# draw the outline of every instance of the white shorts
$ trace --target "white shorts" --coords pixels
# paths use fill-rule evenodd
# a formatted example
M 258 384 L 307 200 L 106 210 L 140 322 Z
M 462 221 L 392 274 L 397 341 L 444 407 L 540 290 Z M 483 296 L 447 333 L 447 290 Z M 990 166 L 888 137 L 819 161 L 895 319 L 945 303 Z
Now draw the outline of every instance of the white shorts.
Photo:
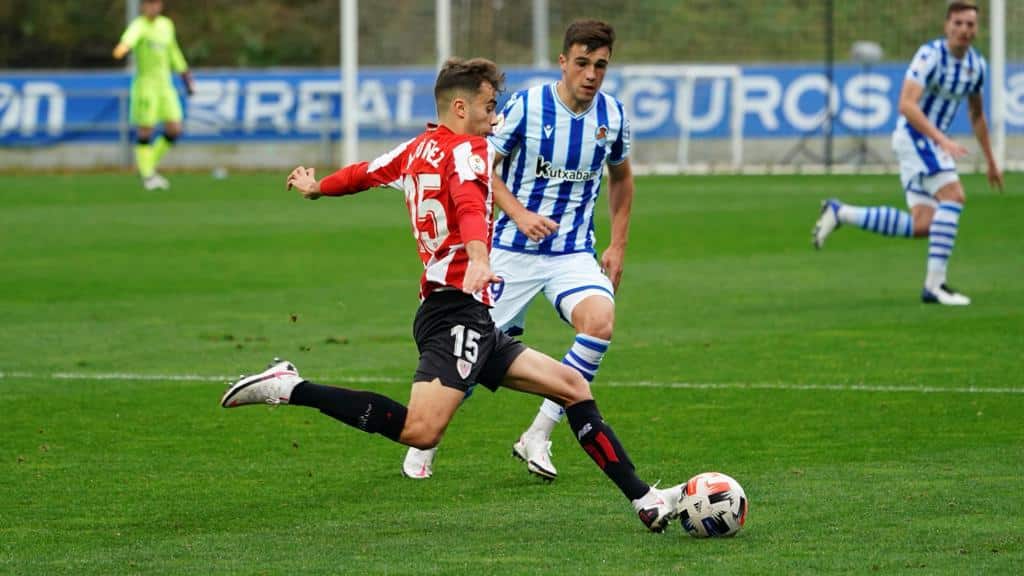
M 959 181 L 954 159 L 932 140 L 915 132 L 912 136 L 908 129 L 897 129 L 893 134 L 892 145 L 899 162 L 901 183 L 905 191 L 907 205 L 911 208 L 918 205 L 928 205 L 936 208 L 938 203 L 934 196 L 939 189 L 953 182 Z
M 525 317 L 530 302 L 537 293 L 542 291 L 564 321 L 571 324 L 572 312 L 576 305 L 587 297 L 595 295 L 606 297 L 614 303 L 614 290 L 610 280 L 602 271 L 593 253 L 583 252 L 560 255 L 546 255 L 516 252 L 493 248 L 490 258 L 493 272 L 505 281 L 491 286 L 491 294 L 494 300 L 491 315 L 496 327 L 514 336 L 521 334 L 525 327 Z

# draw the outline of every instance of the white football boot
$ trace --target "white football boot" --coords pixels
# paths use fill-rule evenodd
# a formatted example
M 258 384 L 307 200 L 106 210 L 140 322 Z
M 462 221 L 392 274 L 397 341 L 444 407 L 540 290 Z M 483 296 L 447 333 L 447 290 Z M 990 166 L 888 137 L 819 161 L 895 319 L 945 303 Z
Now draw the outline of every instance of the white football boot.
M 144 189 L 148 191 L 163 190 L 167 190 L 170 188 L 170 184 L 168 180 L 158 173 L 155 173 L 147 177 L 143 178 L 143 183 Z
M 819 250 L 824 246 L 825 241 L 830 234 L 841 225 L 838 219 L 838 211 L 840 207 L 839 201 L 834 199 L 822 201 L 820 215 L 812 231 L 812 243 L 815 248 Z
M 526 464 L 529 472 L 551 482 L 557 477 L 557 471 L 551 460 L 551 441 L 533 435 L 525 434 L 513 445 L 512 455 L 527 463 Z
M 656 533 L 662 532 L 672 519 L 678 516 L 683 495 L 684 484 L 679 484 L 666 489 L 660 489 L 653 485 L 643 497 L 632 502 L 635 509 L 640 519 L 649 530 Z
M 432 474 L 432 463 L 437 450 L 437 447 L 426 450 L 420 450 L 416 448 L 410 447 L 407 452 L 405 459 L 402 466 L 402 473 L 405 477 L 418 480 L 431 478 Z
M 165 177 L 158 173 L 154 172 L 153 176 L 160 190 L 169 190 L 171 186 L 169 182 Z
M 965 306 L 969 305 L 971 301 L 969 297 L 958 292 L 943 282 L 938 288 L 933 289 L 923 288 L 921 296 L 922 302 L 927 303 L 936 303 L 951 306 Z
M 275 405 L 288 403 L 291 393 L 295 386 L 304 380 L 299 375 L 295 366 L 290 362 L 276 359 L 266 370 L 258 374 L 250 376 L 243 376 L 228 388 L 221 400 L 222 407 L 228 408 L 251 404 L 266 404 Z

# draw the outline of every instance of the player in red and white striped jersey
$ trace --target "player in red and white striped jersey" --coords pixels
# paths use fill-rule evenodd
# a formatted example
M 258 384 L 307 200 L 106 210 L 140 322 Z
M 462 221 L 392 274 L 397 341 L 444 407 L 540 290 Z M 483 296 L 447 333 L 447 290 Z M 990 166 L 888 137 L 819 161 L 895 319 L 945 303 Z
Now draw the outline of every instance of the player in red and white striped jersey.
M 456 133 L 444 125 L 429 125 L 423 134 L 400 145 L 371 163 L 363 162 L 351 165 L 323 179 L 309 197 L 321 195 L 335 196 L 353 194 L 373 187 L 388 186 L 403 190 L 424 271 L 421 281 L 420 300 L 424 299 L 436 290 L 453 289 L 462 290 L 470 263 L 467 247 L 471 241 L 481 241 L 490 251 L 492 202 L 490 183 L 493 152 L 482 136 Z M 481 303 L 491 305 L 490 293 L 474 283 L 471 293 Z M 478 125 L 472 129 L 491 131 L 489 118 L 473 119 Z M 301 166 L 293 174 L 300 178 Z
M 307 198 L 351 194 L 377 186 L 399 186 L 404 189 L 412 226 L 424 268 L 420 292 L 421 301 L 414 324 L 414 335 L 420 355 L 408 407 L 377 393 L 316 384 L 300 377 L 293 363 L 278 360 L 262 373 L 238 379 L 220 399 L 223 407 L 251 404 L 295 404 L 314 408 L 355 428 L 424 450 L 437 445 L 471 385 L 478 383 L 494 391 L 500 386 L 544 396 L 562 405 L 580 445 L 632 503 L 642 522 L 651 530 L 659 533 L 677 513 L 683 485 L 665 489 L 652 488 L 637 476 L 633 464 L 609 425 L 605 423 L 581 373 L 525 346 L 496 327 L 489 314 L 491 299 L 500 299 L 501 289 L 487 289 L 499 280 L 490 269 L 491 205 L 490 170 L 494 160 L 484 139 L 496 122 L 496 96 L 504 78 L 492 61 L 451 59 L 443 66 L 434 89 L 441 124 L 370 163 L 353 164 L 317 182 L 313 169 L 300 166 L 290 174 L 286 183 Z

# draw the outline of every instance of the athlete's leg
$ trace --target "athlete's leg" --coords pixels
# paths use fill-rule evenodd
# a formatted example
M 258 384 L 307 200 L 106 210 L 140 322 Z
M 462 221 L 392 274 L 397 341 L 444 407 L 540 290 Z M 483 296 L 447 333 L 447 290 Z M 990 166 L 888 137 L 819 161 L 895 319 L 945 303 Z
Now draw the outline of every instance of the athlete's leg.
M 437 445 L 460 402 L 464 391 L 440 385 L 440 380 L 414 383 L 408 407 L 378 393 L 317 384 L 301 378 L 292 364 L 285 361 L 273 365 L 262 373 L 240 379 L 222 398 L 221 404 L 227 408 L 249 404 L 288 404 L 311 407 L 348 425 L 368 433 L 378 433 L 394 441 L 411 446 L 427 448 Z
M 638 499 L 646 493 L 649 487 L 636 476 L 632 463 L 610 429 L 601 418 L 587 382 L 579 372 L 564 365 L 537 351 L 527 349 L 509 367 L 503 385 L 510 388 L 543 396 L 565 408 L 572 428 L 583 448 L 630 500 Z
M 145 180 L 151 177 L 155 172 L 154 149 L 152 143 L 154 128 L 152 125 L 136 127 L 136 136 L 135 157 L 138 173 Z
M 498 325 L 502 331 L 507 330 L 515 334 L 521 334 L 526 311 L 530 301 L 541 288 L 541 283 L 532 278 L 530 259 L 521 254 L 497 250 L 491 253 L 492 270 L 504 278 L 504 282 L 492 285 L 488 288 L 494 305 L 489 312 L 491 329 Z M 402 474 L 410 479 L 426 479 L 433 476 L 433 463 L 437 450 L 436 445 L 423 449 L 413 446 L 406 452 L 402 466 Z M 473 385 L 463 387 L 464 393 L 459 402 L 469 399 L 474 389 Z M 470 380 L 468 384 L 476 384 L 477 380 Z M 494 387 L 500 383 L 495 381 Z
M 583 449 L 606 475 L 632 503 L 640 518 L 649 529 L 659 533 L 675 514 L 676 505 L 681 497 L 681 485 L 665 490 L 653 489 L 636 474 L 635 468 L 626 451 L 612 429 L 603 419 L 587 382 L 579 371 L 572 369 L 537 351 L 527 349 L 518 356 L 509 367 L 503 382 L 506 387 L 543 396 L 563 406 L 574 434 Z
M 915 238 L 927 236 L 934 216 L 936 205 L 923 203 L 915 205 L 911 209 L 911 215 L 913 223 L 913 229 L 912 233 Z
M 543 279 L 538 276 L 536 269 L 540 258 L 532 255 L 517 253 L 498 249 L 491 252 L 492 271 L 505 281 L 498 284 L 492 284 L 489 288 L 494 305 L 489 312 L 495 325 L 504 332 L 514 336 L 522 334 L 525 326 L 525 317 L 530 302 L 543 286 Z M 425 450 L 410 448 L 406 453 L 403 461 L 402 470 L 403 475 L 412 479 L 426 479 L 432 477 L 436 448 Z M 470 395 L 472 387 L 466 393 L 466 399 Z
M 907 212 L 891 206 L 872 206 L 866 207 L 847 204 L 833 197 L 823 202 L 819 217 L 812 230 L 812 243 L 816 249 L 821 249 L 829 235 L 835 230 L 843 225 L 852 225 L 864 230 L 886 236 L 908 238 L 913 236 L 915 231 L 912 215 Z
M 848 204 L 834 198 L 823 201 L 820 214 L 812 231 L 812 244 L 820 250 L 830 234 L 843 225 L 854 226 L 867 231 L 886 236 L 905 238 L 924 236 L 927 232 L 927 224 L 922 225 L 919 216 L 891 206 L 859 206 Z M 906 130 L 898 130 L 893 134 L 892 146 L 899 162 L 901 184 L 906 194 L 908 204 L 911 208 L 920 203 L 931 203 L 933 190 L 926 190 L 925 181 L 929 174 L 954 169 L 953 160 L 929 139 L 914 140 Z
M 172 139 L 177 139 L 181 135 L 182 131 L 182 123 L 179 121 L 169 121 L 164 124 L 164 134 L 168 137 Z
M 837 203 L 836 210 L 837 219 L 840 224 L 852 225 L 864 230 L 885 236 L 908 238 L 913 235 L 912 216 L 905 211 L 891 206 L 872 206 L 864 207 L 841 203 L 836 200 L 831 200 Z
M 156 188 L 155 183 L 149 182 L 155 171 L 155 163 L 152 142 L 154 135 L 154 127 L 159 123 L 159 90 L 150 83 L 136 79 L 132 83 L 130 98 L 130 116 L 131 124 L 136 127 L 136 137 L 135 158 L 138 171 L 147 189 Z
M 602 359 L 610 344 L 614 323 L 614 305 L 613 288 L 609 279 L 604 275 L 592 254 L 569 254 L 546 259 L 544 293 L 562 319 L 573 326 L 575 333 L 572 343 L 562 359 L 562 363 L 578 371 L 588 383 L 595 378 Z M 557 471 L 551 460 L 551 434 L 564 415 L 562 406 L 550 400 L 544 400 L 531 424 L 513 446 L 513 453 L 526 462 L 530 472 L 548 479 L 557 478 Z
M 501 385 L 511 389 L 542 396 L 555 402 L 561 406 L 571 405 L 587 400 L 592 400 L 591 392 L 587 383 L 578 372 L 556 361 L 542 353 L 529 348 L 524 351 L 510 364 Z
M 415 444 L 410 444 L 403 461 L 402 468 L 402 475 L 408 478 L 421 480 L 432 477 L 433 469 L 433 463 L 437 450 L 437 442 L 434 445 L 423 448 L 419 447 Z M 468 400 L 474 391 L 474 387 L 470 387 L 469 389 L 461 393 L 462 397 L 460 398 L 459 405 Z M 416 390 L 414 385 L 414 396 Z
M 614 302 L 604 294 L 593 293 L 575 304 L 569 312 L 576 335 L 572 343 L 561 362 L 579 371 L 588 382 L 594 381 L 601 362 L 610 344 L 614 325 Z M 558 404 L 546 400 L 542 405 L 534 421 L 524 435 L 536 437 L 544 442 L 548 441 L 555 425 L 560 421 L 564 412 Z
M 938 204 L 929 223 L 928 233 L 929 245 L 925 286 L 922 297 L 925 302 L 935 302 L 946 304 L 966 305 L 971 301 L 966 296 L 959 294 L 946 284 L 948 262 L 954 248 L 959 226 L 959 220 L 965 204 L 965 195 L 962 185 L 958 179 L 944 184 L 934 193 Z
M 265 371 L 251 376 L 243 376 L 230 387 L 221 398 L 221 406 L 227 408 L 258 404 L 267 405 L 293 404 L 317 408 L 322 412 L 349 425 L 370 433 L 379 433 L 398 442 L 406 425 L 407 407 L 376 393 L 315 384 L 302 378 L 293 363 L 283 360 L 275 360 Z M 418 424 L 414 430 L 415 441 L 421 439 L 424 427 Z M 414 421 L 419 422 L 420 418 L 414 416 Z
M 162 86 L 157 96 L 157 112 L 159 120 L 163 123 L 163 134 L 154 140 L 153 161 L 154 171 L 155 171 L 166 152 L 170 149 L 181 134 L 183 114 L 178 93 L 172 86 Z
M 153 146 L 154 156 L 154 168 L 159 166 L 160 161 L 166 153 L 175 143 L 180 136 L 182 131 L 182 125 L 180 121 L 175 122 L 165 122 L 162 134 L 154 140 Z
M 572 323 L 578 334 L 585 334 L 603 340 L 611 340 L 614 327 L 615 313 L 614 302 L 610 299 L 603 295 L 591 295 L 580 301 L 574 308 L 571 315 Z
M 596 261 L 590 254 L 571 254 L 552 259 L 549 280 L 545 287 L 545 294 L 562 318 L 573 326 L 575 334 L 572 344 L 562 358 L 562 362 L 580 372 L 588 382 L 594 381 L 601 362 L 610 344 L 614 327 L 615 315 L 613 288 L 610 281 L 602 272 Z M 535 436 L 547 441 L 554 426 L 561 419 L 562 409 L 552 402 L 545 402 L 526 435 Z
M 413 384 L 405 423 L 399 441 L 404 444 L 421 449 L 433 448 L 439 443 L 448 425 L 465 396 L 465 392 L 459 389 L 443 386 L 438 378 L 430 382 L 418 382 Z

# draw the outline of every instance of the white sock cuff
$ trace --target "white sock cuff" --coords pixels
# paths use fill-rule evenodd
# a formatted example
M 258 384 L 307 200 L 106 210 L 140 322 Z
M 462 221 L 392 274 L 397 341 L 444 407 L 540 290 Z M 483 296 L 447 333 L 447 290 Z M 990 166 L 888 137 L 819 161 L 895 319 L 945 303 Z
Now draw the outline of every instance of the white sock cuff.
M 548 399 L 545 399 L 540 408 L 539 412 L 554 422 L 557 423 L 562 420 L 564 413 L 564 409 L 556 403 Z
M 836 214 L 837 219 L 841 224 L 861 226 L 866 213 L 866 208 L 847 204 L 840 204 Z
M 575 339 L 582 345 L 592 344 L 591 349 L 599 349 L 603 352 L 607 350 L 610 345 L 611 341 L 602 339 L 597 337 L 582 333 L 577 333 Z

